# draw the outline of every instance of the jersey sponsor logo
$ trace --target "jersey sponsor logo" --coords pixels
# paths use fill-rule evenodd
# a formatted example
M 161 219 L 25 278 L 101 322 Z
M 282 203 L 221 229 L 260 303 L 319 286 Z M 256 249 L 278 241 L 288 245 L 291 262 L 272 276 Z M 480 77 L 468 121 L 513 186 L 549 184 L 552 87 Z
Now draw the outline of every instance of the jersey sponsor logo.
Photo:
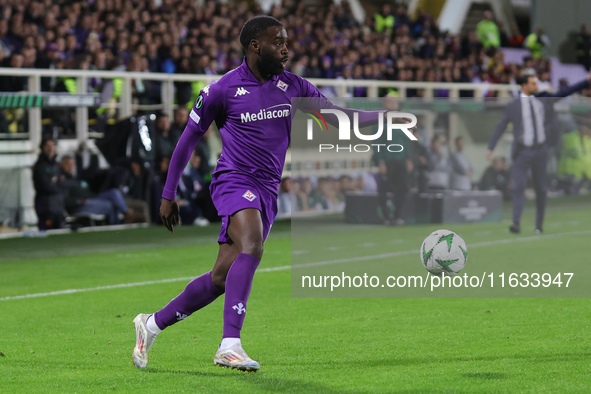
M 200 116 L 192 109 L 192 111 L 190 113 L 190 118 L 197 124 L 198 124 L 200 120 Z
M 199 109 L 201 108 L 203 104 L 204 98 L 202 94 L 200 94 L 196 100 L 195 107 L 195 108 Z
M 250 202 L 251 202 L 258 197 L 257 196 L 249 190 L 248 190 L 241 196 Z
M 289 117 L 291 113 L 291 104 L 277 104 L 279 105 L 272 106 L 265 109 L 262 109 L 257 112 L 248 112 L 240 114 L 241 120 L 242 123 L 263 120 L 271 119 L 284 118 Z
M 278 80 L 276 87 L 285 92 L 289 86 L 289 85 L 282 81 L 283 80 Z
M 244 307 L 243 303 L 238 303 L 238 304 L 233 306 L 232 309 L 236 310 L 239 315 L 246 312 L 246 308 Z
M 245 89 L 246 88 L 240 87 L 238 87 L 234 97 L 241 96 L 245 95 L 251 93 Z

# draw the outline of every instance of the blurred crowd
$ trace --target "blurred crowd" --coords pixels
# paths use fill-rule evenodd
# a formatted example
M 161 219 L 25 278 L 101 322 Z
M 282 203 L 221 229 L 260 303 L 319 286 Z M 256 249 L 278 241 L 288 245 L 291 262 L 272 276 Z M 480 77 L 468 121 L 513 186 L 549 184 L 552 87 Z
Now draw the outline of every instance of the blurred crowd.
M 97 0 L 91 1 L 51 0 L 2 2 L 0 24 L 0 65 L 16 68 L 28 67 L 58 69 L 117 70 L 144 72 L 207 74 L 222 74 L 242 63 L 242 51 L 238 39 L 240 28 L 247 19 L 262 12 L 257 3 L 243 1 L 230 4 L 215 1 L 169 0 Z M 523 38 L 518 31 L 509 32 L 495 20 L 492 12 L 485 12 L 476 30 L 462 36 L 440 31 L 434 18 L 420 10 L 416 16 L 409 15 L 406 5 L 386 2 L 376 15 L 368 14 L 363 24 L 355 20 L 346 1 L 319 11 L 310 11 L 305 2 L 284 0 L 282 6 L 273 6 L 269 14 L 284 22 L 290 38 L 290 71 L 305 77 L 440 82 L 472 82 L 513 83 L 526 69 L 535 68 L 541 76 L 551 76 L 550 64 L 543 55 L 549 41 L 540 28 Z M 142 80 L 133 84 L 134 97 L 142 104 L 153 104 L 161 102 L 159 82 Z M 531 55 L 521 64 L 505 64 L 503 53 L 497 48 L 524 45 L 531 50 Z M 185 83 L 176 83 L 176 101 L 179 106 L 191 103 L 201 86 Z M 118 88 L 96 78 L 90 78 L 88 90 L 104 92 L 103 103 L 119 96 Z M 27 78 L 0 78 L 1 91 L 26 90 Z M 48 78 L 43 80 L 43 90 L 72 91 L 75 87 L 60 78 Z M 589 50 L 588 33 L 585 26 L 581 33 L 578 51 L 581 62 L 588 62 Z M 363 87 L 349 91 L 352 96 L 365 96 Z M 436 94 L 445 97 L 448 91 L 442 90 Z M 420 90 L 409 93 L 420 97 Z
M 147 133 L 141 136 L 137 126 L 129 128 L 129 136 L 124 136 L 125 142 L 123 149 L 132 148 L 131 155 L 113 156 L 106 150 L 100 150 L 110 161 L 110 167 L 101 166 L 98 151 L 89 149 L 83 142 L 75 152 L 66 152 L 58 157 L 56 148 L 57 140 L 50 136 L 44 136 L 40 146 L 41 152 L 33 168 L 33 180 L 35 191 L 35 208 L 41 230 L 99 224 L 140 223 L 160 223 L 159 208 L 172 154 L 187 121 L 188 113 L 185 108 L 179 106 L 172 121 L 165 115 L 160 115 L 146 123 Z M 213 170 L 211 154 L 208 141 L 211 134 L 211 128 L 196 147 L 182 175 L 177 191 L 177 201 L 180 207 L 181 221 L 185 224 L 206 225 L 219 219 L 210 195 L 209 186 Z M 149 151 L 138 140 L 144 143 L 150 138 Z M 115 128 L 112 133 L 121 132 Z
M 242 63 L 243 52 L 238 39 L 240 28 L 251 17 L 264 13 L 256 2 L 241 1 L 230 4 L 214 1 L 174 0 L 36 0 L 0 2 L 0 66 L 16 68 L 74 69 L 221 75 Z M 363 23 L 357 23 L 346 0 L 314 12 L 301 1 L 285 0 L 267 12 L 285 24 L 289 36 L 290 58 L 288 70 L 307 78 L 331 78 L 349 80 L 367 79 L 434 82 L 514 83 L 525 72 L 534 69 L 539 75 L 541 89 L 551 89 L 551 64 L 545 55 L 550 43 L 542 29 L 537 28 L 524 37 L 517 31 L 508 31 L 487 10 L 475 30 L 465 35 L 455 35 L 440 30 L 435 19 L 421 10 L 411 16 L 406 5 L 387 2 L 374 14 L 368 13 Z M 188 112 L 204 83 L 175 82 L 175 119 L 160 114 L 155 121 L 154 138 L 159 152 L 148 158 L 128 157 L 111 165 L 111 170 L 101 170 L 85 158 L 90 154 L 84 149 L 57 159 L 46 144 L 37 164 L 45 170 L 35 172 L 38 197 L 62 189 L 61 196 L 36 201 L 40 220 L 48 216 L 60 227 L 65 219 L 83 213 L 101 212 L 107 222 L 158 221 L 157 204 L 165 180 L 171 153 L 186 123 Z M 404 190 L 458 189 L 500 189 L 506 197 L 508 186 L 507 165 L 504 159 L 497 158 L 480 181 L 473 179 L 471 166 L 463 152 L 463 140 L 456 140 L 453 154 L 447 154 L 442 136 L 435 135 L 428 144 L 409 151 L 410 156 L 395 164 L 375 162 L 379 173 L 350 176 L 292 179 L 284 179 L 280 192 L 283 210 L 342 210 L 345 192 L 362 191 L 399 194 L 380 185 L 392 184 L 388 167 L 405 169 Z M 205 138 L 192 157 L 179 187 L 178 198 L 184 223 L 205 223 L 216 218 L 207 193 L 213 164 Z M 136 104 L 161 104 L 161 87 L 158 81 L 137 78 L 132 84 L 132 96 Z M 121 96 L 121 80 L 90 78 L 86 91 L 101 93 L 101 103 L 114 103 Z M 73 78 L 42 78 L 42 91 L 80 93 Z M 586 26 L 582 26 L 577 38 L 577 60 L 588 68 L 591 63 L 591 37 Z M 48 113 L 54 127 L 74 130 L 74 110 L 61 110 Z M 29 89 L 27 77 L 0 77 L 0 92 L 15 92 Z M 10 110 L 0 116 L 0 131 L 18 131 L 16 117 L 26 122 L 22 110 Z M 506 63 L 501 47 L 525 47 L 530 51 L 520 64 Z M 113 108 L 103 107 L 92 110 L 91 118 L 113 115 Z M 367 93 L 364 87 L 352 87 L 347 90 L 348 97 L 364 97 Z M 407 91 L 409 97 L 422 97 L 421 88 Z M 435 97 L 447 97 L 449 90 L 438 89 Z M 328 96 L 335 96 L 336 92 L 326 87 L 322 91 Z M 473 91 L 460 91 L 461 97 L 471 97 Z M 58 211 L 61 221 L 53 216 Z M 582 95 L 590 95 L 588 88 Z
M 328 176 L 309 175 L 283 179 L 280 187 L 278 204 L 280 216 L 288 216 L 296 212 L 322 211 L 339 212 L 345 210 L 346 194 L 377 195 L 380 208 L 389 224 L 402 224 L 400 211 L 390 212 L 390 207 L 397 207 L 403 210 L 407 195 L 411 194 L 446 191 L 497 190 L 501 192 L 504 199 L 510 199 L 510 179 L 507 161 L 503 156 L 494 158 L 479 180 L 474 177 L 470 161 L 464 152 L 464 137 L 458 137 L 454 140 L 455 150 L 450 154 L 447 148 L 444 134 L 435 134 L 426 145 L 425 139 L 416 128 L 415 135 L 420 141 L 406 144 L 403 150 L 404 154 L 385 155 L 380 151 L 374 151 L 372 161 L 378 171 L 351 171 L 347 173 Z

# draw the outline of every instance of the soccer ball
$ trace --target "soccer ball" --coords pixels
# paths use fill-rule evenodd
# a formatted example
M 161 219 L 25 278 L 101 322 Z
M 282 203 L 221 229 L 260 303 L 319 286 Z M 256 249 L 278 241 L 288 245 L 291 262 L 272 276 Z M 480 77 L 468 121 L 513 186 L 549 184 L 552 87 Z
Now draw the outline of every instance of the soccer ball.
M 460 272 L 464 268 L 468 258 L 468 251 L 465 241 L 457 234 L 449 230 L 441 229 L 433 232 L 424 239 L 419 253 L 421 262 L 426 269 L 431 273 L 437 275 L 444 273 L 447 275 L 454 275 Z

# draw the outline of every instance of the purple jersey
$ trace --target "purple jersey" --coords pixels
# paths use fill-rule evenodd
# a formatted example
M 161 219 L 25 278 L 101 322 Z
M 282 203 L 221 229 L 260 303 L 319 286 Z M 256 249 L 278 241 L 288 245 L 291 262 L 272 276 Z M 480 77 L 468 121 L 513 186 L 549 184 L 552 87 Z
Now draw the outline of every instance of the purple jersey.
M 244 60 L 241 66 L 227 73 L 220 79 L 203 88 L 191 112 L 189 121 L 172 157 L 163 197 L 170 200 L 174 200 L 179 179 L 193 149 L 215 119 L 224 145 L 214 174 L 232 171 L 243 173 L 255 178 L 270 191 L 276 194 L 282 175 L 286 154 L 290 141 L 292 109 L 291 98 L 296 97 L 324 97 L 315 86 L 299 76 L 286 72 L 265 82 L 261 82 L 256 79 Z

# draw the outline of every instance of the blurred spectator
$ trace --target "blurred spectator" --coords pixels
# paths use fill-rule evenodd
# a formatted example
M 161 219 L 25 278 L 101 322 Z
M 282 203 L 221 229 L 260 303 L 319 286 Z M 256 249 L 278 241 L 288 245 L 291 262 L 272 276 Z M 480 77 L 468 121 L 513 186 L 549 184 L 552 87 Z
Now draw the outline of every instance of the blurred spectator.
M 281 216 L 290 216 L 292 213 L 292 208 L 296 208 L 294 211 L 297 211 L 297 204 L 296 197 L 294 193 L 292 193 L 292 182 L 290 177 L 284 177 L 281 182 L 278 197 L 278 214 Z
M 395 16 L 395 27 L 398 28 L 402 26 L 410 26 L 411 22 L 411 21 L 408 15 L 408 10 L 406 5 L 404 4 L 400 4 L 397 6 L 397 10 Z
M 338 195 L 338 191 L 335 185 L 335 181 L 332 179 L 327 177 L 323 177 L 318 180 L 318 193 L 321 197 L 321 202 L 322 208 L 318 207 L 320 209 L 339 212 L 344 210 L 344 201 L 340 199 Z
M 124 158 L 121 162 L 112 167 L 103 187 L 102 192 L 114 188 L 118 188 L 123 194 L 126 203 L 133 213 L 133 217 L 130 221 L 135 223 L 142 222 L 150 222 L 150 212 L 149 207 L 151 184 L 153 177 L 150 170 L 135 160 L 130 161 Z
M 192 208 L 193 217 L 191 223 L 198 225 L 205 225 L 212 221 L 217 220 L 217 213 L 212 201 L 209 189 L 211 178 L 207 179 L 203 176 L 210 173 L 203 172 L 202 168 L 205 164 L 197 149 L 192 154 L 189 163 L 184 172 L 179 185 L 183 190 L 181 190 L 181 196 L 187 196 Z
M 377 185 L 378 199 L 384 220 L 384 224 L 389 225 L 391 224 L 400 225 L 404 224 L 402 217 L 405 201 L 410 188 L 409 181 L 409 175 L 413 169 L 413 164 L 410 158 L 410 153 L 409 149 L 410 141 L 407 136 L 400 132 L 393 133 L 391 141 L 387 139 L 387 133 L 383 132 L 376 142 L 372 159 L 378 168 L 378 181 Z M 399 111 L 399 99 L 394 93 L 390 93 L 384 98 L 383 107 L 389 111 Z M 385 147 L 396 145 L 400 146 L 392 152 Z M 393 213 L 390 212 L 392 204 L 394 206 Z
M 341 175 L 339 179 L 340 185 L 340 189 L 341 193 L 345 195 L 345 194 L 349 192 L 354 191 L 353 179 L 348 175 Z
M 77 178 L 88 183 L 90 190 L 94 193 L 100 193 L 100 192 L 108 174 L 108 170 L 100 168 L 99 157 L 96 151 L 83 142 L 81 142 L 74 155 Z
M 2 51 L 5 57 L 10 57 L 12 53 L 12 51 L 10 47 L 10 40 L 8 36 L 7 37 L 8 29 L 8 21 L 5 19 L 0 19 L 0 51 Z
M 494 20 L 494 14 L 490 11 L 484 11 L 484 19 L 479 22 L 476 29 L 477 29 L 478 38 L 481 44 L 487 49 L 491 47 L 495 48 L 499 47 L 501 42 L 500 37 L 499 29 L 497 25 Z
M 550 78 L 550 74 L 548 71 L 544 71 L 539 74 L 538 87 L 538 91 L 539 93 L 546 92 L 551 92 L 553 89 L 552 84 Z
M 501 191 L 505 200 L 510 200 L 511 198 L 509 187 L 510 175 L 508 170 L 506 161 L 504 157 L 496 157 L 491 164 L 485 171 L 481 179 L 479 186 L 480 190 L 497 190 Z
M 27 77 L 4 76 L 0 76 L 0 91 L 5 92 L 15 92 L 26 91 L 28 83 Z M 17 53 L 13 53 L 10 57 L 9 63 L 7 66 L 11 68 L 23 68 L 24 66 L 25 57 L 21 54 Z
M 41 150 L 38 159 L 33 168 L 33 181 L 36 194 L 35 197 L 35 208 L 38 218 L 38 225 L 40 230 L 53 229 L 62 227 L 64 223 L 64 213 L 65 209 L 64 198 L 60 181 L 60 170 L 56 162 L 56 141 L 52 138 L 48 137 L 43 139 L 40 146 Z
M 290 177 L 291 181 L 291 193 L 293 197 L 292 198 L 292 213 L 297 212 L 301 210 L 301 207 L 299 195 L 301 194 L 301 184 L 300 180 L 296 179 L 291 179 Z
M 377 192 L 378 188 L 378 183 L 376 177 L 372 174 L 364 172 L 354 178 L 354 190 L 356 191 L 369 192 L 373 193 Z
M 532 59 L 539 59 L 543 57 L 545 51 L 550 45 L 550 41 L 547 35 L 544 34 L 542 28 L 538 27 L 531 34 L 526 37 L 525 45 L 530 50 Z
M 28 132 L 28 119 L 25 110 L 22 108 L 7 108 L 5 109 L 0 109 L 0 132 L 17 133 L 23 133 Z M 26 91 L 28 87 L 28 78 L 25 76 L 21 77 L 11 76 L 0 76 L 0 92 L 19 92 Z M 14 68 L 20 68 L 24 67 L 25 56 L 17 53 L 13 53 L 9 61 L 9 67 Z
M 170 127 L 170 135 L 177 136 L 180 138 L 186 126 L 188 119 L 189 113 L 187 109 L 183 106 L 179 106 L 174 112 L 174 117 L 172 125 Z
M 58 109 L 48 109 L 46 112 L 52 117 L 52 123 L 59 131 L 60 135 L 74 135 L 75 133 L 76 112 L 75 108 L 60 108 Z M 56 83 L 53 90 L 60 93 L 68 93 L 72 94 L 81 93 L 87 93 L 84 91 L 79 92 L 78 90 L 76 78 L 67 76 L 56 78 Z M 78 69 L 87 70 L 90 64 L 86 56 L 81 54 L 71 58 L 64 62 L 64 67 L 67 69 Z
M 119 214 L 125 215 L 126 221 L 132 222 L 133 217 L 133 211 L 129 209 L 120 190 L 112 188 L 96 195 L 90 190 L 88 183 L 77 178 L 75 174 L 75 162 L 73 157 L 69 156 L 64 156 L 61 160 L 61 180 L 62 192 L 64 193 L 65 207 L 68 214 L 72 215 L 90 213 L 90 214 L 105 215 L 108 219 L 108 224 L 116 224 L 120 223 Z
M 432 139 L 430 148 L 427 153 L 429 157 L 430 168 L 426 175 L 428 179 L 426 188 L 435 190 L 448 189 L 449 187 L 449 182 L 451 167 L 449 160 L 443 146 L 443 137 L 437 133 Z
M 588 28 L 586 24 L 582 24 L 580 32 L 577 34 L 576 41 L 577 63 L 581 64 L 587 69 L 585 70 L 590 70 L 591 66 L 591 35 Z
M 323 197 L 313 187 L 311 180 L 309 178 L 305 178 L 301 180 L 301 186 L 299 192 L 296 196 L 297 197 L 298 209 L 301 211 L 311 211 L 327 209 L 327 204 Z
M 390 3 L 386 2 L 382 4 L 380 12 L 374 14 L 375 32 L 379 33 L 385 32 L 388 36 L 392 34 L 395 23 L 395 20 Z
M 455 140 L 455 145 L 456 149 L 450 158 L 453 173 L 452 176 L 451 189 L 456 190 L 472 190 L 472 185 L 471 179 L 473 172 L 473 170 L 469 160 L 463 151 L 464 147 L 464 141 L 463 137 L 457 137 Z
M 162 157 L 170 157 L 172 154 L 177 143 L 180 138 L 180 134 L 178 134 L 176 129 L 172 130 L 169 116 L 165 114 L 161 114 L 157 116 L 155 123 L 156 137 L 156 143 L 158 148 L 157 161 L 160 161 Z
M 428 152 L 427 148 L 422 143 L 420 140 L 420 134 L 419 130 L 416 126 L 413 130 L 413 135 L 418 139 L 409 145 L 409 155 L 412 165 L 412 169 L 409 175 L 409 184 L 410 188 L 418 191 L 419 192 L 424 192 L 427 188 L 427 172 L 430 167 Z

